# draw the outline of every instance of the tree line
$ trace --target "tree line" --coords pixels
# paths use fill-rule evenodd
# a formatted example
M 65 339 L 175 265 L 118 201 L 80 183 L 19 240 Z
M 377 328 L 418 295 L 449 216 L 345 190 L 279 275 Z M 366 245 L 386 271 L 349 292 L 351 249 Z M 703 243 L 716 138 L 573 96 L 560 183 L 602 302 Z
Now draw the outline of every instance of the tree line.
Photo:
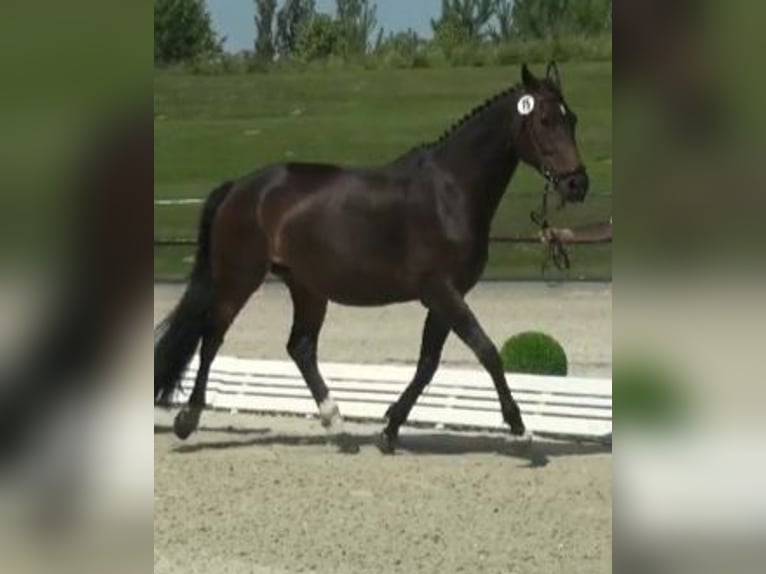
M 376 1 L 372 0 L 336 0 L 335 15 L 317 12 L 315 0 L 254 0 L 254 47 L 245 56 L 263 65 L 285 60 L 307 62 L 335 57 L 346 59 L 375 55 L 391 59 L 394 64 L 417 66 L 418 57 L 425 58 L 428 51 L 438 50 L 449 61 L 469 60 L 484 48 L 515 42 L 545 41 L 572 38 L 584 39 L 603 36 L 611 32 L 612 0 L 442 0 L 440 16 L 431 20 L 432 38 L 426 40 L 413 31 L 387 32 L 378 26 Z M 155 0 L 155 64 L 171 65 L 223 55 L 223 39 L 216 34 L 204 0 Z

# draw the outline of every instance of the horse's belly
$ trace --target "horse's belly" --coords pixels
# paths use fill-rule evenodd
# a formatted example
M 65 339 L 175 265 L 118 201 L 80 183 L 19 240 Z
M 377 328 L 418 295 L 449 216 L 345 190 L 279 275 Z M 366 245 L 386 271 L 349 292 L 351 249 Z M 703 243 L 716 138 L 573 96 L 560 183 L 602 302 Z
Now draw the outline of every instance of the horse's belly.
M 347 291 L 341 288 L 335 291 L 329 295 L 329 300 L 342 305 L 366 307 L 370 307 L 386 305 L 411 301 L 417 298 L 414 293 L 408 293 L 404 291 L 386 291 L 376 290 L 367 292 L 358 290 L 352 291 Z
M 313 270 L 300 266 L 291 269 L 291 273 L 304 285 L 317 294 L 339 304 L 354 306 L 376 306 L 408 301 L 419 298 L 414 284 L 399 276 L 397 272 L 389 273 L 383 273 L 356 268 L 340 269 L 330 263 L 321 270 Z
M 418 252 L 408 240 L 404 221 L 386 218 L 363 225 L 356 219 L 328 220 L 319 212 L 313 212 L 314 217 L 297 217 L 290 220 L 273 243 L 277 248 L 273 253 L 295 278 L 318 294 L 341 304 L 372 306 L 410 300 L 418 297 L 415 288 L 418 283 Z

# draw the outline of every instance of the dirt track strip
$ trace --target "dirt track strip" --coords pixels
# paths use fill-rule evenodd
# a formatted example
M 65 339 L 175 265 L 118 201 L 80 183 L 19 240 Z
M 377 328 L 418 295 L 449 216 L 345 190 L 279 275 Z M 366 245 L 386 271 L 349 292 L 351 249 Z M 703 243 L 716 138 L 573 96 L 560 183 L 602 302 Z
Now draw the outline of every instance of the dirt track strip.
M 412 574 L 417 572 L 447 574 L 606 574 L 611 572 L 611 452 L 600 445 L 569 442 L 534 442 L 528 452 L 499 434 L 402 429 L 401 448 L 395 456 L 383 456 L 374 445 L 381 425 L 347 422 L 347 430 L 359 440 L 361 449 L 358 455 L 343 455 L 325 443 L 324 430 L 316 420 L 208 411 L 203 417 L 201 431 L 182 444 L 171 434 L 172 413 L 158 413 L 155 434 L 155 574 L 295 574 Z

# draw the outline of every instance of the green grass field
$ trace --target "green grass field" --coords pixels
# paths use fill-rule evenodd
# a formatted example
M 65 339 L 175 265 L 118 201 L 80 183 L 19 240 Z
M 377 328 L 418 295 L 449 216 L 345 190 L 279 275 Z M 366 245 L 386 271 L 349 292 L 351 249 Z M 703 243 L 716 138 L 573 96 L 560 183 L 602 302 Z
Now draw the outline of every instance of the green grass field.
M 224 76 L 195 76 L 169 72 L 155 73 L 155 199 L 202 198 L 221 181 L 239 176 L 266 164 L 289 160 L 307 160 L 346 164 L 369 165 L 385 162 L 420 142 L 435 139 L 465 113 L 491 95 L 518 81 L 519 67 L 311 72 Z M 583 205 L 568 206 L 553 217 L 555 225 L 573 225 L 607 218 L 611 213 L 612 138 L 612 111 L 611 66 L 610 62 L 570 63 L 560 66 L 567 102 L 579 115 L 578 136 L 581 152 L 591 175 L 591 192 Z M 525 235 L 535 232 L 528 213 L 539 205 L 543 183 L 539 175 L 523 165 L 518 171 L 500 207 L 493 226 L 494 235 Z M 494 278 L 539 278 L 542 247 L 495 245 L 486 276 Z M 155 238 L 195 237 L 199 205 L 185 206 L 155 206 Z M 611 278 L 611 246 L 582 246 L 572 251 L 571 278 Z M 188 270 L 190 250 L 183 248 L 155 248 L 155 277 L 182 277 Z

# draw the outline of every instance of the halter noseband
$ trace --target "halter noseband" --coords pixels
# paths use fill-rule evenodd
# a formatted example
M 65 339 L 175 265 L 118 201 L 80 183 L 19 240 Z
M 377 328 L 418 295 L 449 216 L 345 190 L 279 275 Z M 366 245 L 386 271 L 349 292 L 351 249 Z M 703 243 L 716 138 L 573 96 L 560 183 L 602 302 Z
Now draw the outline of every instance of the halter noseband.
M 541 167 L 542 174 L 546 181 L 546 191 L 556 187 L 561 181 L 567 178 L 583 174 L 584 172 L 584 167 L 579 167 L 570 171 L 558 174 L 554 173 L 553 171 L 544 166 Z

